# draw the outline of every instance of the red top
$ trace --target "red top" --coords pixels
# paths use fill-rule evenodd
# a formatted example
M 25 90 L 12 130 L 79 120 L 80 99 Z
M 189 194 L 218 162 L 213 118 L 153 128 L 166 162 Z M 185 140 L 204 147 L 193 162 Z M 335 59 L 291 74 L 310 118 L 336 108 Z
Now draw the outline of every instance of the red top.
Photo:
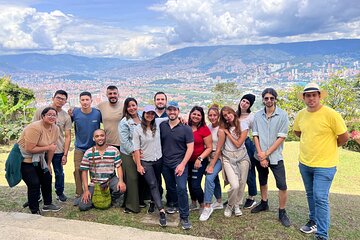
M 194 150 L 192 155 L 190 159 L 190 161 L 194 162 L 201 154 L 205 149 L 205 147 L 204 138 L 210 135 L 211 135 L 211 130 L 210 132 L 209 128 L 205 125 L 193 132 L 194 140 Z

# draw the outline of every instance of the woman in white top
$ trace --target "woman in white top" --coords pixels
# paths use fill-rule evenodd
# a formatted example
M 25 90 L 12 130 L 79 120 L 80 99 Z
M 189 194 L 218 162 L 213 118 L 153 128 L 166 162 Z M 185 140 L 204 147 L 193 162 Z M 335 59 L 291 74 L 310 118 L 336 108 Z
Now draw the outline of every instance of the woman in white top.
M 249 168 L 249 171 L 247 179 L 248 191 L 249 196 L 247 198 L 244 204 L 244 208 L 250 209 L 256 205 L 255 196 L 257 195 L 256 176 L 255 166 L 256 160 L 254 156 L 255 151 L 255 147 L 248 134 L 248 136 L 245 141 L 245 145 L 250 159 L 251 165 Z M 255 95 L 251 94 L 245 94 L 241 99 L 238 105 L 238 108 L 236 113 L 240 120 L 241 121 L 247 124 L 249 129 L 252 129 L 254 119 L 254 115 L 251 111 L 251 108 L 255 101 Z
M 207 126 L 210 130 L 212 137 L 212 151 L 210 155 L 209 163 L 206 169 L 205 190 L 204 197 L 204 201 L 205 205 L 200 217 L 200 221 L 206 221 L 210 216 L 215 209 L 223 209 L 222 198 L 222 194 L 221 187 L 218 175 L 222 168 L 220 157 L 221 153 L 221 147 L 217 147 L 220 138 L 221 138 L 223 143 L 218 146 L 223 144 L 225 137 L 223 130 L 219 130 L 219 119 L 220 115 L 218 105 L 214 105 L 209 108 L 208 113 L 208 118 L 211 123 Z M 213 194 L 217 200 L 212 204 L 211 204 Z M 222 135 L 221 137 L 218 136 Z
M 155 120 L 155 106 L 147 105 L 144 109 L 142 116 L 141 124 L 135 127 L 133 135 L 134 153 L 134 158 L 137 166 L 137 170 L 139 174 L 143 175 L 150 188 L 153 204 L 154 202 L 160 213 L 159 220 L 160 226 L 166 227 L 166 217 L 164 208 L 161 199 L 160 189 L 162 162 L 161 160 L 162 154 L 159 123 L 167 119 L 161 118 Z
M 220 128 L 224 130 L 226 137 L 222 151 L 222 157 L 224 173 L 223 175 L 225 182 L 229 182 L 231 187 L 228 193 L 228 203 L 224 212 L 225 217 L 231 217 L 233 211 L 236 217 L 242 215 L 240 208 L 240 204 L 242 204 L 243 198 L 250 162 L 244 143 L 248 133 L 248 125 L 240 122 L 235 112 L 231 107 L 226 106 L 221 109 L 220 116 Z

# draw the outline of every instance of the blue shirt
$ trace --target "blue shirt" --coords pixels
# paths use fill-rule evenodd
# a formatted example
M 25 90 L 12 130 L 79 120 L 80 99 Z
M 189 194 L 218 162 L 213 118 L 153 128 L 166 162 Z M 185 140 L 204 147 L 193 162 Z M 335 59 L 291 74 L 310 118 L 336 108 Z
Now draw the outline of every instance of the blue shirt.
M 95 145 L 95 143 L 93 140 L 93 135 L 94 131 L 100 128 L 100 124 L 102 120 L 101 114 L 100 111 L 94 108 L 91 108 L 91 112 L 86 114 L 81 111 L 81 108 L 74 108 L 72 116 L 72 121 L 74 122 L 75 128 L 75 148 L 84 152 L 88 149 Z
M 180 123 L 171 129 L 170 124 L 169 126 L 169 121 L 165 121 L 160 124 L 160 133 L 162 149 L 163 160 L 163 164 L 168 166 L 173 167 L 177 166 L 183 159 L 187 150 L 187 144 L 194 142 L 193 133 L 191 128 L 187 125 Z
M 272 146 L 275 141 L 280 137 L 286 138 L 287 137 L 289 121 L 288 118 L 288 114 L 280 108 L 276 107 L 270 118 L 267 118 L 265 108 L 259 111 L 255 114 L 254 119 L 252 131 L 253 136 L 258 136 L 260 144 L 261 150 L 265 151 Z M 269 156 L 270 164 L 277 165 L 279 160 L 283 160 L 282 152 L 283 148 L 283 143 Z M 258 160 L 257 156 L 257 152 L 255 152 L 254 157 Z

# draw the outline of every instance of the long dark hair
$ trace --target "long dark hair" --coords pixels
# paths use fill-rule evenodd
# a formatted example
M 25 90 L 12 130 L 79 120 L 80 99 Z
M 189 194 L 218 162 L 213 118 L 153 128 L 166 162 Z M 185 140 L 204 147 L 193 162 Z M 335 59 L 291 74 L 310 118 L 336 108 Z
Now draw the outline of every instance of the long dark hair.
M 201 127 L 206 125 L 205 118 L 205 114 L 203 108 L 199 106 L 194 106 L 191 110 L 189 114 L 189 116 L 188 123 L 190 127 L 191 125 L 192 127 L 193 123 L 191 119 L 191 115 L 195 110 L 199 111 L 201 115 L 201 119 L 198 125 L 197 126 L 197 127 Z
M 131 117 L 127 110 L 129 103 L 132 101 L 136 103 L 137 106 L 138 104 L 135 98 L 129 97 L 125 99 L 123 109 L 123 118 L 126 117 L 126 119 L 132 118 Z
M 241 135 L 241 128 L 239 119 L 236 113 L 232 108 L 228 106 L 225 106 L 221 109 L 220 114 L 220 126 L 221 128 L 230 130 L 231 124 L 227 122 L 227 121 L 223 116 L 223 112 L 226 111 L 234 115 L 234 119 L 235 133 L 238 137 L 239 136 Z
M 146 136 L 147 132 L 147 122 L 145 118 L 145 112 L 143 112 L 141 122 L 141 126 L 143 130 L 143 132 Z M 152 132 L 152 135 L 154 138 L 156 131 L 155 117 L 150 123 L 150 128 Z

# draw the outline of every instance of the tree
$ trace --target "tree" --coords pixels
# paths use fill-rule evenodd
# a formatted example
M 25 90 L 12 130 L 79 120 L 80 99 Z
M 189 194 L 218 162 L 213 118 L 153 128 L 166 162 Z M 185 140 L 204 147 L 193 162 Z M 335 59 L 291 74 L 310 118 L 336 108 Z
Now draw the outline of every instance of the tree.
M 238 99 L 241 93 L 237 86 L 235 82 L 228 82 L 224 83 L 217 83 L 213 89 L 211 90 L 214 94 L 214 96 L 212 100 L 212 103 L 221 106 L 227 105 L 229 106 L 233 106 L 234 104 L 234 99 Z
M 0 79 L 0 143 L 8 143 L 12 140 L 16 139 L 19 135 L 23 129 L 24 125 L 30 121 L 33 113 L 35 109 L 29 106 L 34 100 L 34 94 L 31 90 L 24 88 L 19 87 L 18 85 L 11 82 L 10 77 L 5 76 Z
M 358 107 L 357 92 L 354 90 L 357 84 L 355 79 L 341 77 L 340 72 L 333 76 L 330 81 L 326 83 L 321 85 L 322 88 L 328 92 L 328 97 L 324 99 L 324 104 L 334 109 L 340 113 L 343 117 L 346 122 L 348 122 L 355 118 L 359 113 Z

